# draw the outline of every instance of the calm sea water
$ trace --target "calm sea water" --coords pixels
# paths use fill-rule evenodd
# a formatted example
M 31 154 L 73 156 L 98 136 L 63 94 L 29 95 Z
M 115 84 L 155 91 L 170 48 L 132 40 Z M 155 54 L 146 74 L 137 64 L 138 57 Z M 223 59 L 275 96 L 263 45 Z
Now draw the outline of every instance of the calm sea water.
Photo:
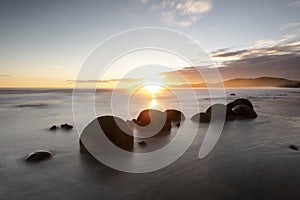
M 78 142 L 78 129 L 67 131 L 58 130 L 54 132 L 48 130 L 50 126 L 64 123 L 75 124 L 72 106 L 72 90 L 20 89 L 0 90 L 0 159 L 0 199 L 106 199 L 163 199 L 167 198 L 204 199 L 271 199 L 296 198 L 300 196 L 300 152 L 294 151 L 287 147 L 291 144 L 300 146 L 300 89 L 227 89 L 227 102 L 239 98 L 249 98 L 253 103 L 259 118 L 252 120 L 227 122 L 220 139 L 211 153 L 204 159 L 198 159 L 198 152 L 205 134 L 205 126 L 201 127 L 195 140 L 192 145 L 179 160 L 167 167 L 155 172 L 143 174 L 128 174 L 111 169 L 79 153 Z M 182 90 L 176 90 L 179 100 L 171 93 L 158 94 L 154 97 L 150 95 L 133 94 L 129 99 L 125 91 L 117 92 L 112 98 L 112 92 L 108 90 L 98 90 L 94 98 L 95 106 L 94 116 L 113 114 L 126 120 L 135 118 L 142 109 L 152 106 L 162 110 L 173 108 L 182 110 L 187 118 L 200 111 L 204 111 L 211 103 L 211 98 L 208 91 L 199 89 L 195 91 L 196 96 L 191 95 L 190 91 Z M 94 118 L 89 113 L 91 92 L 85 91 L 76 99 L 76 124 L 83 127 Z M 37 164 L 28 164 L 23 161 L 25 155 L 37 149 L 45 149 L 54 152 L 54 158 Z M 213 96 L 215 101 L 224 100 L 221 96 Z M 233 91 L 237 96 L 229 96 Z

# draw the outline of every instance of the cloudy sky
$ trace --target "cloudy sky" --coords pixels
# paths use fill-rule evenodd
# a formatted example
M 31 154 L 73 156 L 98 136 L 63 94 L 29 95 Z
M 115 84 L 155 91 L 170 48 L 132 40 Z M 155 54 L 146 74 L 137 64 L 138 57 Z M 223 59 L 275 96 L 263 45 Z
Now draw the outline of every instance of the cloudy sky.
M 228 0 L 123 0 L 88 0 L 84 1 L 74 0 L 55 0 L 51 1 L 45 0 L 0 0 L 0 87 L 68 87 L 72 81 L 76 79 L 78 71 L 83 61 L 96 46 L 110 36 L 126 30 L 144 27 L 160 27 L 172 29 L 183 33 L 199 43 L 203 48 L 222 69 L 225 79 L 236 77 L 274 76 L 300 80 L 299 66 L 300 62 L 300 1 L 290 0 L 254 0 L 250 1 Z M 111 75 L 110 79 L 120 78 Z M 191 68 L 186 68 L 188 74 Z

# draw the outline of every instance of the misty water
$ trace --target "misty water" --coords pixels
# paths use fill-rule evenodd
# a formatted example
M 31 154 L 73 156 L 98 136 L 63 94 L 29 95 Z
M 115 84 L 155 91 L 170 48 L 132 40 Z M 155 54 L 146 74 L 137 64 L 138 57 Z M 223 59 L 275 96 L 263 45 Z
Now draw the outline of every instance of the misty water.
M 181 198 L 200 199 L 282 199 L 300 195 L 300 151 L 291 150 L 288 146 L 292 144 L 300 147 L 300 89 L 277 88 L 277 89 L 227 89 L 225 100 L 231 101 L 237 98 L 248 98 L 253 104 L 258 115 L 257 119 L 226 122 L 219 141 L 210 153 L 203 159 L 198 159 L 198 153 L 207 129 L 207 124 L 200 125 L 195 139 L 190 147 L 177 161 L 160 170 L 148 173 L 138 174 L 131 174 L 117 171 L 106 166 L 88 156 L 79 153 L 78 139 L 80 132 L 78 127 L 68 131 L 60 130 L 50 131 L 49 127 L 66 123 L 83 127 L 89 123 L 93 118 L 87 110 L 90 105 L 86 103 L 92 91 L 84 91 L 80 99 L 76 99 L 77 116 L 75 124 L 72 106 L 72 90 L 18 89 L 0 89 L 0 157 L 0 199 L 102 199 L 106 198 L 125 199 L 177 199 Z M 163 110 L 173 108 L 182 110 L 187 119 L 185 123 L 195 126 L 188 118 L 200 111 L 204 111 L 211 103 L 209 92 L 203 89 L 194 90 L 196 96 L 192 96 L 185 90 L 177 90 L 180 98 L 176 100 L 174 94 L 166 92 L 155 96 L 135 94 L 128 101 L 126 91 L 120 91 L 112 101 L 112 92 L 108 90 L 98 90 L 94 98 L 95 106 L 95 116 L 113 114 L 127 120 L 135 118 L 142 109 L 152 106 Z M 53 152 L 53 158 L 39 163 L 24 163 L 24 156 L 37 149 L 44 149 Z M 222 100 L 222 96 L 214 96 L 214 101 Z M 184 131 L 189 132 L 189 128 L 183 125 Z M 190 102 L 196 101 L 200 105 L 196 106 Z M 230 96 L 231 93 L 236 93 L 236 96 Z

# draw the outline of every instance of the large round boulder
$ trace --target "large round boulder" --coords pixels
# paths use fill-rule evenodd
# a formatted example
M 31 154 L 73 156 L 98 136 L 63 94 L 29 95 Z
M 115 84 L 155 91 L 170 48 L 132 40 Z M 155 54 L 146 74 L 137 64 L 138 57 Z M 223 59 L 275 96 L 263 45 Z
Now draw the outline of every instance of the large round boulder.
M 167 120 L 167 116 L 166 113 L 163 112 L 155 109 L 146 109 L 142 111 L 141 111 L 138 116 L 136 120 L 136 123 L 140 126 L 146 126 L 150 124 L 151 122 L 164 120 L 165 121 Z
M 167 114 L 168 113 L 153 109 L 146 109 L 141 112 L 135 121 L 138 126 L 142 126 L 143 127 L 147 126 L 147 129 L 150 130 L 156 130 L 157 132 L 162 131 L 170 131 L 171 129 L 171 123 L 168 119 Z
M 207 113 L 201 112 L 199 113 L 198 113 L 193 116 L 192 116 L 191 120 L 194 122 L 197 122 L 206 123 L 210 122 L 211 117 Z
M 234 101 L 227 104 L 227 108 L 230 112 L 232 109 L 232 108 L 238 105 L 245 105 L 251 108 L 252 109 L 254 109 L 253 105 L 248 99 L 241 98 L 234 100 Z
M 256 112 L 253 109 L 246 105 L 237 105 L 232 108 L 232 112 L 239 118 L 244 119 L 249 119 L 256 118 L 257 116 Z
M 229 111 L 226 105 L 217 103 L 211 106 L 206 110 L 206 114 L 210 116 L 211 118 L 209 119 L 224 119 L 224 116 L 226 121 L 231 121 L 235 119 L 235 116 L 230 112 Z M 203 117 L 204 119 L 204 114 Z
M 134 137 L 131 129 L 126 122 L 122 119 L 118 117 L 112 116 L 101 116 L 91 122 L 84 130 L 80 137 L 80 152 L 88 152 L 86 146 L 90 146 L 90 148 L 98 147 L 96 145 L 100 145 L 104 146 L 106 144 L 100 144 L 105 140 L 101 140 L 101 136 L 103 136 L 98 134 L 104 134 L 113 144 L 122 149 L 129 151 L 133 150 Z
M 29 154 L 25 157 L 25 161 L 30 162 L 35 162 L 44 160 L 52 158 L 53 154 L 49 151 L 43 150 L 37 150 Z
M 206 112 L 208 115 L 212 115 L 213 112 L 216 112 L 221 114 L 222 113 L 226 113 L 226 109 L 227 110 L 225 105 L 223 104 L 218 104 L 220 103 L 212 105 L 206 110 Z
M 167 120 L 171 122 L 175 122 L 175 123 L 185 120 L 185 118 L 184 114 L 180 111 L 173 109 L 169 109 L 165 111 L 167 115 Z

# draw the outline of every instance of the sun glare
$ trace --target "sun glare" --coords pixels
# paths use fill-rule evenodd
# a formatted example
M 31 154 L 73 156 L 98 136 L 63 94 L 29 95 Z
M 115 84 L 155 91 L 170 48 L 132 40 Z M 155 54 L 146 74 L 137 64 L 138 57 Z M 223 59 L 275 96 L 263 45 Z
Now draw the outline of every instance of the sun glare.
M 152 95 L 155 95 L 161 88 L 162 87 L 158 85 L 148 84 L 150 85 L 145 85 L 144 88 L 149 91 Z
M 156 99 L 152 99 L 149 107 L 152 108 L 154 108 L 158 105 Z

